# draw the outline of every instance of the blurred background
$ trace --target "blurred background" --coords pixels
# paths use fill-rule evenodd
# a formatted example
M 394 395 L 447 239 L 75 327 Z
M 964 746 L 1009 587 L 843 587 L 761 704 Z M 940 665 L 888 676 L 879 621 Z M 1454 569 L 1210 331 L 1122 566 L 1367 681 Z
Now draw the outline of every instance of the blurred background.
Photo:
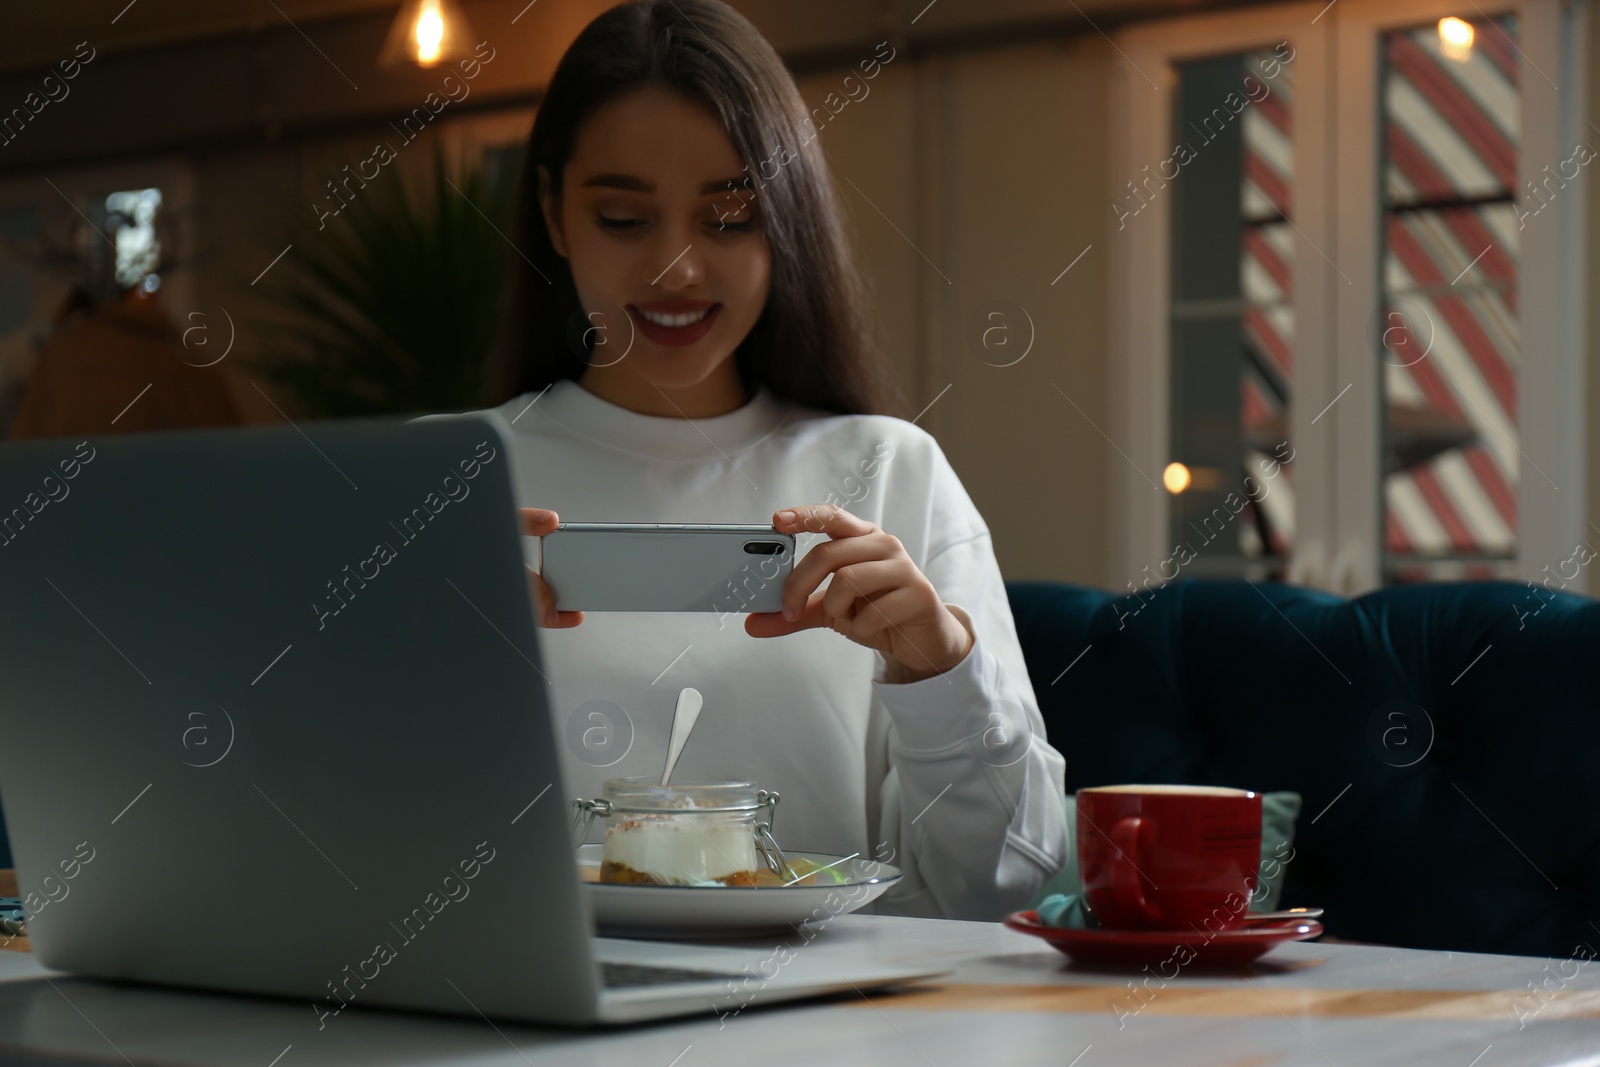
M 1599 30 L 1581 2 L 1364 0 L 1262 5 L 1110 0 L 737 1 L 793 69 L 838 182 L 877 307 L 879 338 L 919 425 L 936 435 L 991 527 L 1005 576 L 1140 589 L 1183 574 L 1281 578 L 1349 593 L 1410 581 L 1510 577 L 1581 591 L 1600 536 L 1592 301 L 1596 242 L 1589 165 L 1600 145 L 1591 63 Z M 0 438 L 59 437 L 474 407 L 499 322 L 521 148 L 551 71 L 568 42 L 609 3 L 583 0 L 93 0 L 15 10 L 0 54 Z

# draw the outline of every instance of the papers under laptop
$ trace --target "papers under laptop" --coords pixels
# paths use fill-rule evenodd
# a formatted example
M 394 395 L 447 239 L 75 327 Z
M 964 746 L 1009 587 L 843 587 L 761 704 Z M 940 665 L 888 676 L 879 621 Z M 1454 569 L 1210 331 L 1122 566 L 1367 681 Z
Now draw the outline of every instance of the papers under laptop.
M 595 939 L 574 869 L 569 825 L 514 508 L 508 446 L 488 419 L 471 415 L 407 423 L 389 420 L 7 444 L 0 453 L 0 644 L 0 786 L 34 953 L 43 966 L 82 975 L 304 999 L 313 1028 L 351 1007 L 378 1005 L 570 1025 L 640 1020 L 891 985 L 941 972 L 801 948 L 772 974 L 770 939 L 747 950 Z

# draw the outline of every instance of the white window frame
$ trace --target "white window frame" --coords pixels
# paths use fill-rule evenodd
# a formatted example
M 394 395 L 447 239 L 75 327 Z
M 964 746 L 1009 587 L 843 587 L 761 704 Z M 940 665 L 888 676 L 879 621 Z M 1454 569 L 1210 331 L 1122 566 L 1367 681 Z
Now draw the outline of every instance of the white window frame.
M 1337 0 L 1333 3 L 1288 4 L 1179 18 L 1135 27 L 1117 35 L 1112 96 L 1112 203 L 1131 203 L 1128 186 L 1169 155 L 1178 62 L 1273 47 L 1286 39 L 1294 49 L 1295 359 L 1288 424 L 1295 455 L 1295 539 L 1287 577 L 1294 582 L 1354 595 L 1382 583 L 1381 366 L 1369 337 L 1378 311 L 1382 214 L 1379 157 L 1379 34 L 1464 12 L 1449 0 Z M 1586 168 L 1522 233 L 1519 282 L 1519 382 L 1518 575 L 1537 580 L 1586 539 L 1583 209 L 1588 178 Z M 1140 588 L 1172 554 L 1169 496 L 1158 482 L 1170 459 L 1170 263 L 1172 194 L 1153 195 L 1135 217 L 1121 217 L 1111 236 L 1111 467 L 1113 572 Z M 1583 139 L 1585 9 L 1559 0 L 1474 0 L 1466 15 L 1519 14 L 1523 64 L 1519 170 L 1528 183 Z M 1586 570 L 1568 588 L 1586 592 Z

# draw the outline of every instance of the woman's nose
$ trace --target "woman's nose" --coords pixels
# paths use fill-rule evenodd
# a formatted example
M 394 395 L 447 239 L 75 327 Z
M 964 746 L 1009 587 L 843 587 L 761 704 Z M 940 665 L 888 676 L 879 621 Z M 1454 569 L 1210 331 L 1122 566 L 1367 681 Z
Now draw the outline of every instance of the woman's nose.
M 686 227 L 668 227 L 663 229 L 662 239 L 656 243 L 650 261 L 650 268 L 653 272 L 650 284 L 666 290 L 678 290 L 698 283 L 705 278 L 705 264 L 693 236 Z

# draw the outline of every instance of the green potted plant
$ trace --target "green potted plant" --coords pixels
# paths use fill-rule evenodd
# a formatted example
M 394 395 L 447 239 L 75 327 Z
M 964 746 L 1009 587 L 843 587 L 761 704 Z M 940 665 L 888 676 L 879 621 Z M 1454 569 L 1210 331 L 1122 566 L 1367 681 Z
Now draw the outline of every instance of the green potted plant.
M 305 418 L 361 417 L 468 408 L 488 404 L 490 358 L 500 333 L 508 275 L 514 181 L 496 180 L 481 162 L 449 168 L 442 152 L 436 152 L 427 181 L 411 183 L 394 167 L 361 188 L 335 216 L 323 216 L 321 229 L 296 236 L 293 252 L 263 285 L 267 297 L 289 311 L 288 322 L 275 322 L 261 331 L 268 340 L 248 366 L 266 381 L 292 394 Z M 493 168 L 501 175 L 515 168 Z

